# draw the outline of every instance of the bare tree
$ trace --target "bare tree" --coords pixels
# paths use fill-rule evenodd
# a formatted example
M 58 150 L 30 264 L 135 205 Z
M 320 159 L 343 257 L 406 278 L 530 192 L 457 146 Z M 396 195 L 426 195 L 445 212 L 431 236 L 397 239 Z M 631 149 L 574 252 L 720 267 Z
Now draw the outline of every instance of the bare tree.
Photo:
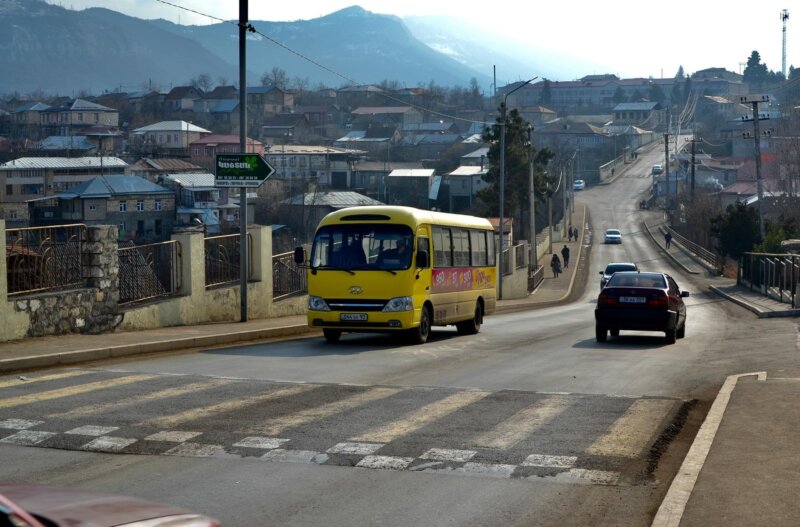
M 273 67 L 270 71 L 263 74 L 260 79 L 263 86 L 272 86 L 281 89 L 285 89 L 288 84 L 288 77 L 286 71 L 278 67 Z
M 195 77 L 190 80 L 190 85 L 195 88 L 203 91 L 204 92 L 209 92 L 213 87 L 213 82 L 210 75 L 206 73 L 202 73 Z

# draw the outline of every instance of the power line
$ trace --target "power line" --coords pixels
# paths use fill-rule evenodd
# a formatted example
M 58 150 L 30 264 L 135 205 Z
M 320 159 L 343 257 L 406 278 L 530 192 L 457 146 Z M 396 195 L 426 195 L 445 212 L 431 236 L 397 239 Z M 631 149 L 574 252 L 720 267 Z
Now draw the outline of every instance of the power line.
M 366 83 L 361 83 L 324 65 L 317 61 L 271 37 L 258 30 L 251 24 L 247 24 L 246 30 L 259 35 L 265 39 L 300 58 L 354 85 L 363 85 Z M 379 94 L 388 100 L 401 103 L 406 106 L 427 112 L 436 116 L 458 121 L 489 126 L 493 124 L 485 121 L 477 121 L 447 114 L 408 102 L 381 91 Z M 166 0 L 155 0 L 155 1 L 175 8 L 180 9 L 224 23 L 228 23 L 239 27 L 239 23 L 221 18 L 176 4 L 170 2 Z

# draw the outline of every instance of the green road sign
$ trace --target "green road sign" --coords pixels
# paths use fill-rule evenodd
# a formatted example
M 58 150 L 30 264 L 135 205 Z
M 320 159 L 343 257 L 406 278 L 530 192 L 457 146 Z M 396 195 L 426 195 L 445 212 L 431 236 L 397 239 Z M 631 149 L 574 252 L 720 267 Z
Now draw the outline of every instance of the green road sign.
M 215 187 L 258 187 L 267 179 L 274 174 L 275 169 L 264 160 L 259 154 L 217 154 L 216 159 Z

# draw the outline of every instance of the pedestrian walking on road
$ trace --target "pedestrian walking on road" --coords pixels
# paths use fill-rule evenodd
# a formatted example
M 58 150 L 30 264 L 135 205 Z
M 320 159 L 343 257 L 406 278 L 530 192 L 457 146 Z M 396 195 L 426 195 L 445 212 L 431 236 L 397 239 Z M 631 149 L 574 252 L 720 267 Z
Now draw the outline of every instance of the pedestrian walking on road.
M 669 249 L 671 244 L 672 236 L 670 232 L 668 230 L 664 235 L 666 248 Z
M 557 254 L 553 254 L 551 261 L 551 268 L 553 272 L 553 278 L 557 278 L 559 274 L 560 274 L 562 270 L 561 266 L 561 262 Z
M 569 267 L 568 266 L 570 251 L 567 245 L 565 244 L 561 250 L 561 254 L 563 259 L 563 264 L 565 269 Z
M 568 228 L 568 238 L 570 242 L 572 241 L 573 237 L 573 227 L 570 225 Z

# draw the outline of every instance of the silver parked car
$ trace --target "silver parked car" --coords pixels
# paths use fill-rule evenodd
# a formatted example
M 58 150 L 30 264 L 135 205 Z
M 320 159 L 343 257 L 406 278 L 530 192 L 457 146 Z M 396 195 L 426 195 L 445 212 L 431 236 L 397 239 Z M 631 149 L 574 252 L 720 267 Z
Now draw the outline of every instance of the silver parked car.
M 611 262 L 606 266 L 605 270 L 598 273 L 601 275 L 600 284 L 601 291 L 606 285 L 613 274 L 622 271 L 639 271 L 638 266 L 632 262 Z

